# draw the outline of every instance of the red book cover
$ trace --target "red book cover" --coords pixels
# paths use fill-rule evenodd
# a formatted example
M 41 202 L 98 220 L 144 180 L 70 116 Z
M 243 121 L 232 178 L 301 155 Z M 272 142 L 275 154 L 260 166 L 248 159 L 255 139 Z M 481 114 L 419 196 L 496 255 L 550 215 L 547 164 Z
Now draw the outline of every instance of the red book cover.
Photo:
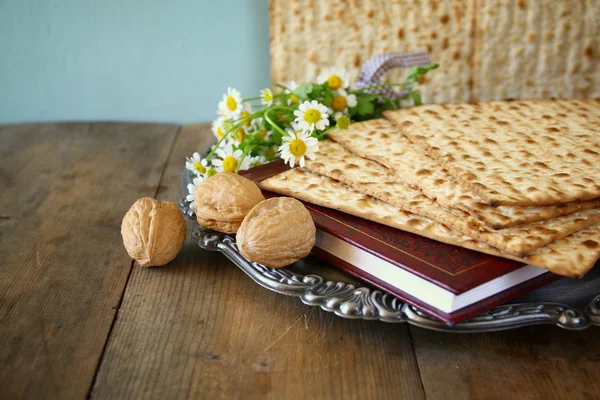
M 363 219 L 335 210 L 303 202 L 311 214 L 318 229 L 329 234 L 434 284 L 454 294 L 459 295 L 501 276 L 525 267 L 522 263 L 489 255 L 460 247 L 446 244 L 414 234 Z M 548 272 L 523 282 L 468 306 L 449 313 L 442 311 L 419 299 L 335 256 L 315 246 L 313 253 L 350 274 L 382 290 L 392 294 L 434 316 L 450 324 L 457 323 L 473 317 L 498 305 L 503 304 L 531 290 L 550 282 L 559 277 Z M 275 162 L 243 172 L 244 176 L 257 182 L 261 181 L 288 169 L 282 162 Z M 263 190 L 265 197 L 281 196 Z

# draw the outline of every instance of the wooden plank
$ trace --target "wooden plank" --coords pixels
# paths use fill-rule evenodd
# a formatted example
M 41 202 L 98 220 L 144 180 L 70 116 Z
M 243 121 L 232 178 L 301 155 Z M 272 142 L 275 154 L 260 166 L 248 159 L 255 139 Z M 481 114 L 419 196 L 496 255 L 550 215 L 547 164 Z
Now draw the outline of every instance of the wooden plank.
M 97 399 L 131 398 L 282 398 L 424 398 L 406 325 L 342 319 L 316 308 L 303 305 L 299 300 L 273 293 L 258 286 L 220 254 L 202 251 L 192 240 L 188 239 L 181 254 L 164 268 L 144 269 L 135 265 L 91 395 Z M 175 200 L 181 197 L 180 184 L 184 159 L 197 148 L 200 152 L 212 139 L 208 126 L 184 129 L 179 135 L 159 190 L 159 199 Z M 195 224 L 189 222 L 188 233 Z
M 126 210 L 139 197 L 154 195 L 177 130 L 176 126 L 162 125 L 106 123 L 98 124 L 75 123 L 69 124 L 20 125 L 0 127 L 0 267 L 0 398 L 85 398 L 90 388 L 131 268 L 131 261 L 121 244 L 120 223 Z
M 426 394 L 428 399 L 504 399 L 508 398 L 529 399 L 586 399 L 597 398 L 600 393 L 600 346 L 598 340 L 598 329 L 593 327 L 581 332 L 569 331 L 553 326 L 537 326 L 502 332 L 479 334 L 453 334 L 429 331 L 420 328 L 410 327 L 418 362 Z

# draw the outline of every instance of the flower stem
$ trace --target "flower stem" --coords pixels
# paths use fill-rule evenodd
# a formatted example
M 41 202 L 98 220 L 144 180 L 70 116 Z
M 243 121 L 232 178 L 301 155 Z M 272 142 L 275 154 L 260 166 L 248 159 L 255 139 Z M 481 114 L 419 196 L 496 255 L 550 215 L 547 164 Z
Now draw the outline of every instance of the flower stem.
M 265 120 L 271 125 L 273 129 L 277 130 L 282 136 L 286 135 L 285 131 L 281 129 L 278 125 L 273 122 L 269 115 L 270 112 L 274 111 L 279 109 L 289 111 L 293 110 L 292 108 L 283 106 L 276 106 L 269 109 L 267 109 L 264 115 Z
M 327 136 L 327 133 L 332 130 L 338 127 L 335 125 L 327 128 L 315 137 L 320 141 L 324 140 Z
M 232 129 L 228 130 L 218 141 L 215 146 L 211 151 L 206 157 L 206 160 L 209 161 L 212 157 L 221 144 L 232 132 L 236 132 L 247 122 L 253 119 L 258 117 L 264 113 L 264 109 L 248 116 L 240 121 L 238 124 L 234 125 Z
M 253 148 L 252 146 L 249 146 L 245 148 L 241 157 L 236 167 L 235 172 L 237 174 L 244 160 L 247 155 Z

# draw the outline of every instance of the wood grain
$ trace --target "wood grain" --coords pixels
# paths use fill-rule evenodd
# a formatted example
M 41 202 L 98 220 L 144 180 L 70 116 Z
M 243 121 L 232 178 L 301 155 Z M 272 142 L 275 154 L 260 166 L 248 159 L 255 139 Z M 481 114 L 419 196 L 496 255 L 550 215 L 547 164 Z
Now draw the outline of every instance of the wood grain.
M 455 334 L 430 331 L 414 327 L 410 327 L 427 399 L 504 399 L 508 398 L 529 399 L 597 399 L 600 393 L 600 347 L 598 343 L 598 329 L 593 327 L 581 332 L 563 330 L 554 326 L 537 326 L 502 332 L 479 334 Z
M 206 146 L 212 139 L 208 125 L 188 127 L 176 135 L 177 127 L 166 125 L 73 123 L 0 127 L 0 349 L 0 398 L 238 398 L 405 398 L 409 399 L 492 398 L 598 398 L 600 357 L 596 328 L 580 332 L 566 331 L 553 326 L 484 334 L 453 334 L 433 332 L 400 324 L 347 320 L 259 287 L 220 254 L 201 251 L 189 238 L 181 254 L 168 267 L 144 269 L 132 263 L 121 244 L 119 224 L 128 207 L 139 197 L 156 195 L 162 199 L 175 200 L 181 196 L 181 176 L 185 156 Z
M 221 255 L 200 250 L 192 240 L 188 239 L 181 254 L 165 268 L 143 269 L 135 265 L 91 395 L 100 399 L 125 398 L 286 398 L 424 398 L 407 326 L 366 321 L 346 320 L 312 307 L 305 306 L 296 299 L 273 293 L 258 286 Z M 196 149 L 201 150 L 212 140 L 208 126 L 182 129 L 169 161 L 158 195 L 160 199 L 174 200 L 180 197 L 180 180 L 185 157 Z
M 131 262 L 121 243 L 120 222 L 125 211 L 137 197 L 154 195 L 177 127 L 168 125 L 71 123 L 66 124 L 0 126 L 0 267 L 0 398 L 84 398 L 88 393 L 131 267 Z

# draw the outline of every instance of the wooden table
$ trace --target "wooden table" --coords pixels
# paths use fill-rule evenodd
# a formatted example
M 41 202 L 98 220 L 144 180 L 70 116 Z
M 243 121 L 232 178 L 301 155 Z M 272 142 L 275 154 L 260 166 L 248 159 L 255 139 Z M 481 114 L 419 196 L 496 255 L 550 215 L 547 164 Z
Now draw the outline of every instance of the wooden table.
M 486 334 L 453 334 L 433 332 L 400 324 L 347 320 L 261 288 L 218 253 L 202 252 L 189 237 L 180 255 L 166 267 L 144 269 L 130 260 L 121 243 L 120 219 L 137 198 L 148 196 L 174 201 L 181 197 L 181 176 L 186 156 L 207 146 L 213 140 L 208 125 L 181 127 L 170 125 L 106 123 L 68 123 L 0 127 L 0 398 L 120 399 L 219 398 L 325 399 L 330 398 L 396 399 L 501 398 L 600 398 L 600 344 L 598 328 L 575 332 L 549 326 Z

